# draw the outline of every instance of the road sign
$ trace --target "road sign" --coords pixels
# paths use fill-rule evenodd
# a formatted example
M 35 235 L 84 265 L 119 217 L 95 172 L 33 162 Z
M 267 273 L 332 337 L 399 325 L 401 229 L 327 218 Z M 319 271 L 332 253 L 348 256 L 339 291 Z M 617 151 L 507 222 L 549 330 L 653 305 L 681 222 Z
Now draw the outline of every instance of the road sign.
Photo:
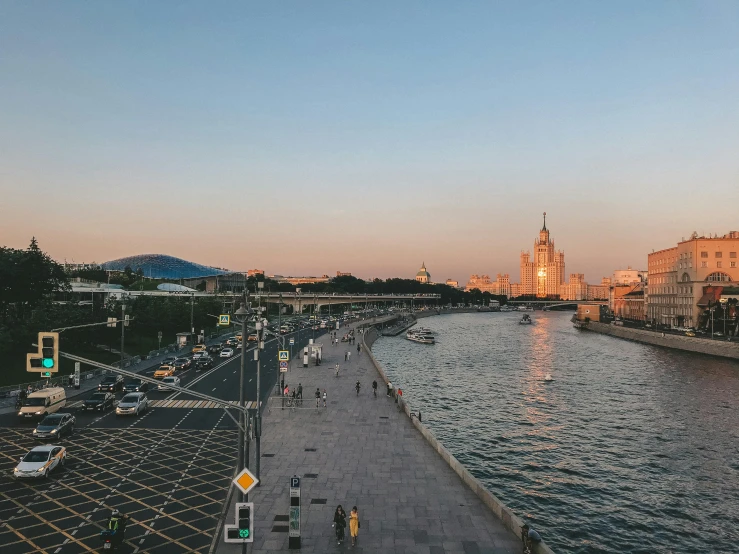
M 295 344 L 295 340 L 294 338 L 290 338 L 289 341 L 290 346 L 293 346 Z
M 243 494 L 248 494 L 251 489 L 254 488 L 259 481 L 247 468 L 244 468 L 237 476 L 233 481 L 236 486 L 240 489 Z
M 279 362 L 280 372 L 287 372 L 288 370 L 288 362 L 282 361 Z
M 300 507 L 301 503 L 300 492 L 300 478 L 296 476 L 290 478 L 290 497 L 288 546 L 290 550 L 301 548 L 301 512 Z
M 81 388 L 80 387 L 80 366 L 81 366 L 80 362 L 75 362 L 74 381 L 74 387 L 77 389 Z
M 219 315 L 219 325 L 222 326 L 229 326 L 230 324 L 230 315 L 228 314 L 223 314 Z
M 281 361 L 289 361 L 289 351 L 285 350 L 281 350 L 279 351 L 278 352 L 278 360 Z

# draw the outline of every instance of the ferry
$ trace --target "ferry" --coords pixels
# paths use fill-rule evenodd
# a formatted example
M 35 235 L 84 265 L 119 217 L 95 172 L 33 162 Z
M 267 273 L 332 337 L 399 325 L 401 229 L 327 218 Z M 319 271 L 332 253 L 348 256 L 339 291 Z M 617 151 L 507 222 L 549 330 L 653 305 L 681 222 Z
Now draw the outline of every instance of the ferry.
M 406 334 L 406 338 L 411 341 L 420 343 L 425 344 L 435 344 L 435 338 L 433 333 L 429 328 L 419 327 L 421 328 L 413 329 L 409 330 Z
M 532 324 L 533 321 L 532 320 L 528 314 L 524 314 L 519 322 L 519 324 Z

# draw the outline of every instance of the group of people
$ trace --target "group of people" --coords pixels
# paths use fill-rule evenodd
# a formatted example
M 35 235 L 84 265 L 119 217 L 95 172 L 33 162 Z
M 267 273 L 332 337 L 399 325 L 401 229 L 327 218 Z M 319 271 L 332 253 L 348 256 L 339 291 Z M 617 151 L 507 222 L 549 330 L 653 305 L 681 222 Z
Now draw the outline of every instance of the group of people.
M 337 544 L 340 545 L 345 538 L 345 529 L 347 525 L 346 521 L 347 517 L 342 505 L 338 505 L 335 511 L 332 525 L 335 529 Z M 353 506 L 349 518 L 349 524 L 351 540 L 351 545 L 355 547 L 358 537 L 360 523 L 357 506 Z

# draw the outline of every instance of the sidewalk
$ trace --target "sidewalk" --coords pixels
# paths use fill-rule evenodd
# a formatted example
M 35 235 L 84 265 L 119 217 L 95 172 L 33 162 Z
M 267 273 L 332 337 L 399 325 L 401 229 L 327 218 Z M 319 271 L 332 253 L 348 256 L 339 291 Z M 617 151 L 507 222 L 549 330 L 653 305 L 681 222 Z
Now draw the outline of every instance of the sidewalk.
M 325 333 L 315 341 L 324 345 L 322 366 L 295 369 L 292 361 L 286 380 L 291 390 L 302 382 L 304 400 L 302 409 L 281 409 L 277 402 L 264 412 L 262 441 L 261 486 L 253 490 L 248 499 L 254 503 L 254 541 L 247 552 L 272 553 L 288 551 L 289 478 L 295 475 L 301 477 L 301 553 L 322 553 L 342 551 L 417 554 L 518 554 L 521 549 L 520 539 L 503 525 L 430 446 L 387 394 L 383 382 L 365 352 L 357 356 L 356 344 L 332 346 Z M 355 504 L 359 509 L 361 525 L 357 547 L 351 548 L 348 526 L 345 543 L 338 547 L 331 524 L 335 507 L 342 504 L 347 514 Z M 315 387 L 328 390 L 328 408 L 315 409 Z M 215 552 L 226 554 L 241 552 L 241 545 L 224 544 L 221 531 Z M 378 397 L 373 397 L 371 384 L 373 380 L 378 380 Z M 231 505 L 225 523 L 232 523 L 234 511 Z M 335 377 L 333 366 L 338 362 L 341 367 L 339 378 Z M 353 387 L 358 379 L 362 386 L 359 397 Z M 350 362 L 344 362 L 344 352 L 352 351 Z

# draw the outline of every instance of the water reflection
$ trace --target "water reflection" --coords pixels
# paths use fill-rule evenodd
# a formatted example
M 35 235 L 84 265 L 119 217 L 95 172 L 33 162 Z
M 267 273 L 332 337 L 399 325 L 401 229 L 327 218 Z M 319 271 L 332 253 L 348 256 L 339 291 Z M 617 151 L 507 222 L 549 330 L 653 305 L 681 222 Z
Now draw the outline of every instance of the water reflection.
M 425 422 L 458 459 L 513 509 L 545 531 L 547 542 L 559 552 L 733 552 L 739 523 L 739 374 L 738 363 L 655 348 L 572 329 L 568 314 L 534 312 L 534 325 L 519 325 L 517 314 L 471 314 L 429 318 L 423 323 L 438 332 L 439 343 L 429 349 L 401 339 L 382 339 L 372 348 L 394 382 L 404 388 L 413 408 L 422 410 Z M 548 372 L 555 381 L 543 381 Z

